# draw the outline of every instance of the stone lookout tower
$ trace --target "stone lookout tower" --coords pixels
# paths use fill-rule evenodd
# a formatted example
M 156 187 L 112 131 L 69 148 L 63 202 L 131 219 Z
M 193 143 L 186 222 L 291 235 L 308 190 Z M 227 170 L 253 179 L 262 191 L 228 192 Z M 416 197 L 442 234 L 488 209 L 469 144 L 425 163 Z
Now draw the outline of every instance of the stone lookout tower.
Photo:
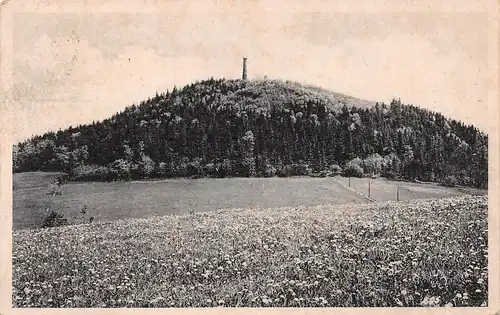
M 242 78 L 243 80 L 247 80 L 247 58 L 243 58 L 243 63 Z

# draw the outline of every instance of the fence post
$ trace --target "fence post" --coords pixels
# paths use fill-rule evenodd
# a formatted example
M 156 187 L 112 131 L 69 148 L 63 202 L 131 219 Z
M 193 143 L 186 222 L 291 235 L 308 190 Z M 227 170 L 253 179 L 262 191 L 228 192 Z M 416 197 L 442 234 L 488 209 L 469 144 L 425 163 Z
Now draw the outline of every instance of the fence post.
M 369 180 L 368 195 L 369 198 L 371 198 L 371 180 Z
M 397 200 L 399 203 L 399 185 L 397 185 Z
M 351 187 L 351 177 L 349 177 L 349 187 Z

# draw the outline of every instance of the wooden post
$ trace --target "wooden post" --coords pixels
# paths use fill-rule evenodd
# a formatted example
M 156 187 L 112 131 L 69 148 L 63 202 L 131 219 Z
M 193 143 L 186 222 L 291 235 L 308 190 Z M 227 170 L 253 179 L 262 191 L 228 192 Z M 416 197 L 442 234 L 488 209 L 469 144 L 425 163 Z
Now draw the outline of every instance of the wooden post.
M 368 195 L 369 198 L 371 198 L 371 180 L 369 180 Z
M 351 187 L 351 178 L 349 176 L 349 187 Z
M 397 200 L 399 203 L 399 185 L 397 185 Z

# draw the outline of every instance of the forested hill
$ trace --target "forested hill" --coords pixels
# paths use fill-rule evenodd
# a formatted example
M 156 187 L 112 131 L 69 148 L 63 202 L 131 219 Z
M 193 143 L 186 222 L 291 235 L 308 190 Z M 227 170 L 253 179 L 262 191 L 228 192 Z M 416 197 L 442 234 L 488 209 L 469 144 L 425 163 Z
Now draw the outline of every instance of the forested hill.
M 103 180 L 193 176 L 280 176 L 343 173 L 350 176 L 379 175 L 409 179 L 449 182 L 479 187 L 487 187 L 487 136 L 474 127 L 446 118 L 439 114 L 413 106 L 404 105 L 397 99 L 388 104 L 376 104 L 313 87 L 287 82 L 266 80 L 246 81 L 241 80 L 209 79 L 161 94 L 131 107 L 103 121 L 34 137 L 14 147 L 14 172 L 43 170 L 68 172 L 74 180 Z

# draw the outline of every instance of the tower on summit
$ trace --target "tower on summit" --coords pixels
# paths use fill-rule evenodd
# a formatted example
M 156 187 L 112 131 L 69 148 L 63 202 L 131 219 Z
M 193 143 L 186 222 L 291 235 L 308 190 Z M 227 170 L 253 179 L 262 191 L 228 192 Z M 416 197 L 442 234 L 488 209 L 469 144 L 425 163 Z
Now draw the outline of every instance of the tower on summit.
M 244 57 L 243 60 L 243 66 L 242 75 L 242 79 L 245 80 L 247 79 L 247 58 Z

